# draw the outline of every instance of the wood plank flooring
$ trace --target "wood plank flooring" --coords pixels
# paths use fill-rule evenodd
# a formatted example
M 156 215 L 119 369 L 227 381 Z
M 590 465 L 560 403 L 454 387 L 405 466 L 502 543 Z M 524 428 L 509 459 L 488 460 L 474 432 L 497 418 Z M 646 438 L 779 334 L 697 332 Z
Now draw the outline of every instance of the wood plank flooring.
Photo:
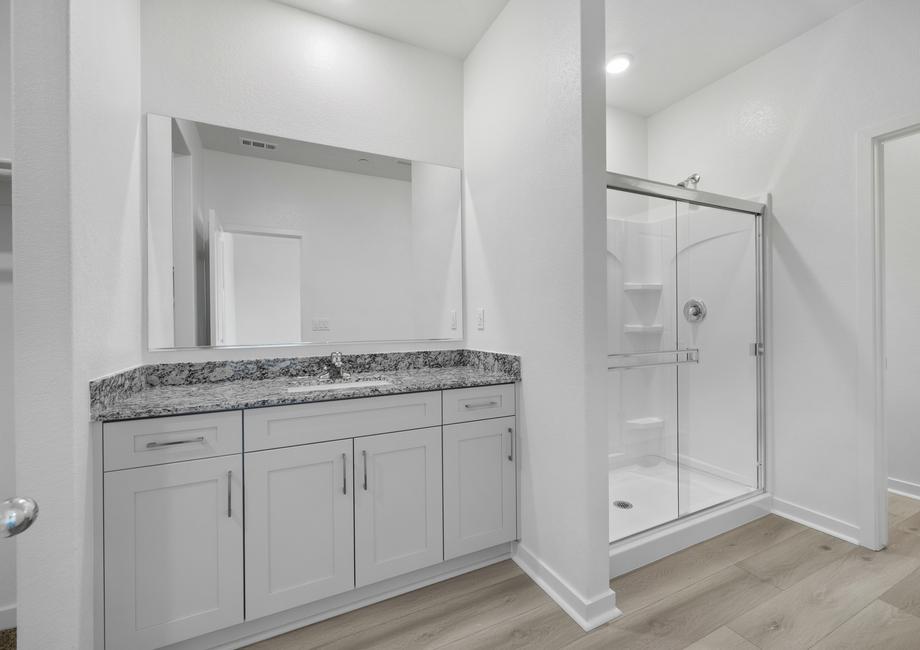
M 889 495 L 890 544 L 887 550 L 875 553 L 771 515 L 611 581 L 624 617 L 586 634 L 509 560 L 250 646 L 258 650 L 398 648 L 406 649 L 427 648 L 476 649 L 520 648 L 553 650 L 595 648 L 674 650 L 865 649 L 920 650 L 920 501 Z

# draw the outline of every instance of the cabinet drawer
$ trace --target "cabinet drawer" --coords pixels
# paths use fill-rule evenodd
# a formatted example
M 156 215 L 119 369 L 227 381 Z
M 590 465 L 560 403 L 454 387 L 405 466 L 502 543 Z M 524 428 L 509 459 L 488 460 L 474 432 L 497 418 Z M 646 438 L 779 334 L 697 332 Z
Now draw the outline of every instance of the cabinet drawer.
M 443 392 L 443 423 L 447 424 L 508 416 L 515 414 L 515 397 L 513 384 L 503 384 L 501 385 L 447 390 Z
M 103 443 L 104 471 L 108 471 L 240 453 L 242 445 L 242 420 L 240 411 L 188 415 L 121 422 L 105 423 L 103 427 Z
M 395 395 L 246 410 L 244 414 L 244 447 L 247 452 L 405 430 L 437 426 L 441 425 L 441 405 L 440 392 L 430 392 Z

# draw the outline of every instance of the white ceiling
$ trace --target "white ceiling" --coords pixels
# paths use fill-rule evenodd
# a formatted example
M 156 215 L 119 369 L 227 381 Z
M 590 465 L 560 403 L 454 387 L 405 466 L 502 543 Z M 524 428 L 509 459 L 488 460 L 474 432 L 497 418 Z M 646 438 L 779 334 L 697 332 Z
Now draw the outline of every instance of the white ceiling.
M 275 0 L 283 3 L 356 27 L 414 45 L 460 58 L 465 58 L 509 0 Z
M 607 16 L 607 58 L 624 51 L 634 56 L 631 68 L 621 75 L 607 75 L 607 104 L 644 116 L 653 114 L 748 63 L 861 1 L 852 0 L 606 0 Z

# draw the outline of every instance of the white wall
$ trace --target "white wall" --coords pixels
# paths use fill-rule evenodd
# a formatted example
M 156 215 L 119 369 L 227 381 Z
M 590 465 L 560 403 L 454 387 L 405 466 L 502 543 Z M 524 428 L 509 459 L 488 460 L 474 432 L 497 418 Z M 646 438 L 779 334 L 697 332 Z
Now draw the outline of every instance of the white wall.
M 885 341 L 887 352 L 887 371 L 885 377 L 885 407 L 889 470 L 889 483 L 892 488 L 920 498 L 920 408 L 917 395 L 920 384 L 920 340 L 916 335 L 920 315 L 920 190 L 920 135 L 916 133 L 906 137 L 886 142 L 883 146 L 883 192 L 885 247 Z
M 13 318 L 11 187 L 9 181 L 0 179 L 0 500 L 15 494 L 15 459 L 13 400 Z M 11 137 L 10 20 L 10 0 L 1 0 L 0 5 L 0 159 L 10 159 L 12 155 Z M 0 630 L 15 625 L 16 590 L 15 561 L 15 540 L 5 544 L 0 544 Z
M 15 402 L 17 493 L 38 498 L 42 514 L 36 525 L 17 539 L 19 648 L 93 648 L 93 547 L 88 383 L 90 379 L 139 362 L 141 349 L 139 162 L 140 99 L 137 2 L 119 0 L 75 4 L 62 0 L 38 0 L 16 5 L 12 23 L 17 42 L 13 53 L 16 180 L 13 189 L 14 230 Z
M 268 0 L 197 0 L 162 0 L 142 3 L 143 110 L 291 138 L 462 168 L 462 64 L 459 60 L 359 30 Z M 144 353 L 147 361 L 256 357 L 277 354 L 277 350 L 252 349 Z M 285 354 L 325 354 L 338 345 L 287 348 Z M 381 350 L 381 344 L 347 345 L 347 351 Z M 386 345 L 391 350 L 418 349 L 419 342 Z M 426 343 L 422 347 L 431 348 L 456 346 L 456 342 Z
M 0 178 L 0 500 L 16 495 L 15 468 L 15 448 L 13 402 L 13 282 L 11 187 L 9 179 Z M 6 540 L 0 546 L 0 630 L 15 626 L 15 611 L 16 605 L 15 540 Z
M 778 510 L 824 526 L 844 536 L 858 537 L 857 438 L 871 432 L 855 430 L 857 377 L 855 357 L 857 314 L 852 305 L 857 292 L 856 261 L 856 133 L 861 129 L 900 115 L 920 111 L 920 87 L 915 80 L 920 64 L 920 4 L 912 0 L 868 0 L 655 115 L 649 119 L 649 176 L 658 179 L 679 179 L 694 171 L 702 173 L 701 189 L 744 197 L 774 193 L 772 343 L 773 379 L 768 387 L 773 401 L 774 454 L 769 460 Z
M 519 407 L 521 536 L 518 558 L 548 580 L 554 592 L 582 619 L 603 620 L 613 613 L 608 577 L 605 407 L 604 156 L 604 9 L 602 1 L 511 0 L 465 61 L 464 109 L 466 244 L 469 313 L 485 307 L 485 331 L 475 331 L 475 318 L 468 318 L 469 346 L 521 354 L 523 377 Z

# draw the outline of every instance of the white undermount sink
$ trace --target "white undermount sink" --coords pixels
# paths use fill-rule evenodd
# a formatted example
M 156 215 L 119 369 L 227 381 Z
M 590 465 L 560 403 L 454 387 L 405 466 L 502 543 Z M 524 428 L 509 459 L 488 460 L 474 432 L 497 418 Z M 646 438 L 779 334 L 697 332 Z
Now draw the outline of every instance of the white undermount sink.
M 391 382 L 384 380 L 356 380 L 356 381 L 337 383 L 329 383 L 291 387 L 286 389 L 288 393 L 301 393 L 322 391 L 351 389 L 358 388 L 367 388 L 387 386 L 391 385 Z

